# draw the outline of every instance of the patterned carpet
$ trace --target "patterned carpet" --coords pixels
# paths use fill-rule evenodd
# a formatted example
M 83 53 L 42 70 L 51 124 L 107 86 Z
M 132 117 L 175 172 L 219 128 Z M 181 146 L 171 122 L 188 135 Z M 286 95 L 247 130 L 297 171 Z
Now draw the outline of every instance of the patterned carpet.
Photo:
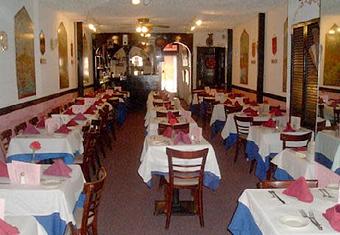
M 140 163 L 139 160 L 143 145 L 144 137 L 144 118 L 145 112 L 136 111 L 129 113 L 126 121 L 122 127 L 118 128 L 117 133 L 117 141 L 112 144 L 113 151 L 107 150 L 107 156 L 103 162 L 108 171 L 108 176 L 105 186 L 104 193 L 99 211 L 98 225 L 100 235 L 135 235 L 146 234 L 150 235 L 171 234 L 181 234 L 185 235 L 196 234 L 223 235 L 228 234 L 227 227 L 237 204 L 237 200 L 239 196 L 245 188 L 255 188 L 257 181 L 256 177 L 252 174 L 248 173 L 250 163 L 246 161 L 244 157 L 240 156 L 237 163 L 233 165 L 234 148 L 225 150 L 220 136 L 216 136 L 211 142 L 214 147 L 219 165 L 222 177 L 219 188 L 214 192 L 205 188 L 203 193 L 204 203 L 204 211 L 205 227 L 201 228 L 199 224 L 199 220 L 197 216 L 173 216 L 168 230 L 164 230 L 165 222 L 165 216 L 153 216 L 154 201 L 163 198 L 163 191 L 156 186 L 150 189 L 146 186 L 137 172 Z M 204 135 L 209 141 L 210 137 L 210 131 L 207 123 L 204 129 Z M 154 184 L 157 185 L 156 178 Z

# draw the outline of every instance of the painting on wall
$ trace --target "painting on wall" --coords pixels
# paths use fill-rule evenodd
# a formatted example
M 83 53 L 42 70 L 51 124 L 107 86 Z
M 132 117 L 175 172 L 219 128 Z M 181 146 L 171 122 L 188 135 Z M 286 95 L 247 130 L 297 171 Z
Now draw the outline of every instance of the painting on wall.
M 340 33 L 337 29 L 337 28 L 336 24 L 326 33 L 325 46 L 324 71 L 323 78 L 323 85 L 340 87 L 340 57 L 339 53 L 340 49 Z
M 282 79 L 282 91 L 285 92 L 287 91 L 287 69 L 288 69 L 287 65 L 288 57 L 287 53 L 288 47 L 288 18 L 287 18 L 284 24 L 284 32 L 283 49 L 283 62 Z
M 15 16 L 15 36 L 16 58 L 16 71 L 17 79 L 18 97 L 19 99 L 35 95 L 36 93 L 35 68 L 34 45 L 34 30 L 33 23 L 28 13 L 24 6 Z
M 58 46 L 59 66 L 59 79 L 60 89 L 67 88 L 69 87 L 68 65 L 68 55 L 67 44 L 68 46 L 67 39 L 67 33 L 63 23 L 61 22 L 58 29 Z
M 249 57 L 249 34 L 244 30 L 241 35 L 240 42 L 240 83 L 243 84 L 248 84 Z

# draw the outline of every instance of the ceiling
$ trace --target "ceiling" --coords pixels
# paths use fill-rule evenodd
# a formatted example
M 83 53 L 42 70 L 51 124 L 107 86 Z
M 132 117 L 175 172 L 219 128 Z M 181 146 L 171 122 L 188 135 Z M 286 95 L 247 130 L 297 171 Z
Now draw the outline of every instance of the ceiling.
M 83 21 L 89 23 L 95 23 L 99 32 L 134 32 L 136 23 L 138 18 L 149 17 L 151 22 L 155 24 L 169 25 L 170 29 L 156 28 L 153 29 L 154 32 L 190 32 L 190 28 L 196 19 L 201 19 L 204 23 L 196 30 L 200 31 L 211 32 L 221 31 L 246 21 L 254 17 L 260 12 L 265 12 L 268 10 L 285 4 L 287 0 L 144 0 L 145 4 L 142 3 L 138 5 L 132 5 L 130 0 L 40 0 L 41 3 L 63 12 L 68 16 L 77 21 Z

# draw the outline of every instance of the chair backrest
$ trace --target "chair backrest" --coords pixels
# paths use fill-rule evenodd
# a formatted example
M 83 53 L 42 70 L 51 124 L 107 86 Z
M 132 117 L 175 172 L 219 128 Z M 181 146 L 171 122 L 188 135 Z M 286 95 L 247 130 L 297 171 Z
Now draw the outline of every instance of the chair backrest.
M 18 125 L 14 127 L 14 131 L 15 135 L 17 135 L 23 132 L 27 126 L 26 122 L 23 122 Z
M 321 120 L 323 121 L 317 122 L 317 130 L 318 132 L 324 130 L 326 127 L 326 120 Z
M 165 112 L 156 111 L 156 117 L 167 117 L 167 113 Z M 169 112 L 173 112 L 172 113 L 175 117 L 179 117 L 180 116 L 179 111 L 171 111 Z
M 237 132 L 238 135 L 248 135 L 250 126 L 251 126 L 253 121 L 253 117 L 246 117 L 234 115 L 234 119 Z
M 224 105 L 225 112 L 228 114 L 231 113 L 241 112 L 243 108 L 243 106 L 234 106 Z
M 176 132 L 181 131 L 187 134 L 188 134 L 190 130 L 190 126 L 189 123 L 184 123 L 173 125 L 168 124 L 164 123 L 159 123 L 158 126 L 158 133 L 159 135 L 163 134 L 164 130 L 168 127 L 170 127 Z
M 318 104 L 318 113 L 319 117 L 324 118 L 324 104 Z
M 274 181 L 265 180 L 265 181 L 260 182 L 257 184 L 257 188 L 263 189 L 276 188 L 287 188 L 290 184 L 294 182 L 294 180 L 290 180 Z M 307 184 L 310 188 L 317 188 L 318 186 L 318 180 L 306 180 Z
M 83 143 L 84 147 L 83 161 L 81 165 L 82 170 L 86 181 L 89 181 L 90 179 L 90 171 L 89 171 L 91 162 L 92 163 L 94 163 L 94 160 L 93 162 L 96 152 L 96 147 L 95 149 L 96 143 L 96 136 L 95 132 L 87 131 L 88 132 L 84 133 L 84 139 Z
M 35 116 L 36 117 L 31 118 L 28 122 L 34 126 L 36 126 L 39 121 L 39 118 Z
M 300 134 L 294 133 L 295 134 L 281 133 L 280 136 L 280 140 L 283 141 L 283 149 L 289 148 L 300 147 L 306 147 L 310 141 L 312 136 L 312 132 L 309 132 L 304 134 Z M 294 145 L 292 146 L 289 145 L 290 142 L 294 142 Z M 297 144 L 298 142 L 298 146 Z
M 334 108 L 334 122 L 336 123 L 340 123 L 340 108 Z
M 153 106 L 158 107 L 162 107 L 163 105 L 163 103 L 155 102 L 153 102 Z
M 52 109 L 50 113 L 51 114 L 59 114 L 61 112 L 61 108 L 59 107 L 55 107 L 57 108 Z
M 208 152 L 208 147 L 202 150 L 194 151 L 181 151 L 169 148 L 166 148 L 166 152 L 168 157 L 169 177 L 169 181 L 170 185 L 174 185 L 174 179 L 198 180 L 198 186 L 202 186 L 203 181 L 204 169 Z M 188 160 L 183 162 L 183 159 Z M 200 159 L 201 161 L 196 160 Z
M 101 167 L 98 172 L 97 175 L 97 180 L 92 182 L 85 183 L 84 186 L 84 190 L 85 198 L 83 214 L 80 231 L 80 235 L 84 235 L 88 234 L 87 227 L 88 229 L 89 224 L 96 221 L 98 210 L 98 208 L 102 194 L 104 184 L 107 174 L 107 173 L 104 167 Z
M 1 149 L 4 155 L 5 156 L 6 156 L 8 149 L 9 145 L 12 135 L 12 130 L 10 129 L 9 129 L 2 131 L 0 134 L 0 143 Z

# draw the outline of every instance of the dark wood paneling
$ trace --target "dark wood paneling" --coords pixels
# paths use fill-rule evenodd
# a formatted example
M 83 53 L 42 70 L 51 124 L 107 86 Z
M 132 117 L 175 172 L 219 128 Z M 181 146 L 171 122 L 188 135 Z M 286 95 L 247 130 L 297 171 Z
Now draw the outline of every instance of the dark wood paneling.
M 320 92 L 321 91 L 328 92 L 336 93 L 340 93 L 340 89 L 331 88 L 325 87 L 319 87 Z
M 232 87 L 232 69 L 233 65 L 232 62 L 233 44 L 233 29 L 228 29 L 227 44 L 228 42 L 227 55 L 227 87 L 226 87 L 228 91 L 231 91 Z
M 256 90 L 252 90 L 252 89 L 239 86 L 235 85 L 232 85 L 232 88 L 240 90 L 251 93 L 257 94 L 257 91 Z
M 264 73 L 264 57 L 265 37 L 265 13 L 259 13 L 258 20 L 258 51 L 257 58 L 258 63 L 257 74 L 257 102 L 262 103 L 263 101 L 263 93 Z
M 286 102 L 286 97 L 284 97 L 277 95 L 269 93 L 265 93 L 265 92 L 263 93 L 264 97 L 266 97 L 277 100 L 284 102 Z
M 84 70 L 83 65 L 84 67 L 83 60 L 83 23 L 81 22 L 77 22 L 76 25 L 77 44 L 76 50 L 77 48 L 77 67 L 78 85 L 78 95 L 80 96 L 84 96 Z

